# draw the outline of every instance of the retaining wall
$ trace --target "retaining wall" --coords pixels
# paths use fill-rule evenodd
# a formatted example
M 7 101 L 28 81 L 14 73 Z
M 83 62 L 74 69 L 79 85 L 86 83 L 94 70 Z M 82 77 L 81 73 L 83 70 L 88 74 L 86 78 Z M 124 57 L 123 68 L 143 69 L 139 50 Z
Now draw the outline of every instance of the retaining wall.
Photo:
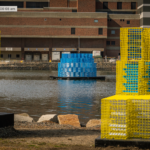
M 58 63 L 53 63 L 55 62 L 51 63 L 47 62 L 48 63 L 44 62 L 46 63 L 42 62 L 28 62 L 18 63 L 14 63 L 10 62 L 12 63 L 6 63 L 0 64 L 0 70 L 57 70 L 58 68 Z M 98 62 L 97 65 L 97 70 L 106 71 L 115 71 L 116 67 L 116 63 L 102 62 Z

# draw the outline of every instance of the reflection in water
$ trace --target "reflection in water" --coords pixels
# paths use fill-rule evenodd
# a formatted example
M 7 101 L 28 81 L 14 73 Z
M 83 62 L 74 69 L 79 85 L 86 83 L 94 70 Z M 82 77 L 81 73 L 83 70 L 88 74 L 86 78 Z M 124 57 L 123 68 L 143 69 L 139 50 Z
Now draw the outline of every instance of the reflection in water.
M 102 98 L 110 96 L 115 94 L 115 74 L 112 72 L 98 72 L 99 76 L 100 74 L 106 75 L 109 80 L 105 82 L 97 81 L 65 81 L 59 80 L 61 81 L 47 79 L 48 76 L 53 75 L 57 75 L 57 72 L 41 71 L 1 71 L 0 74 L 0 112 L 23 113 L 27 113 L 36 120 L 43 114 L 79 114 L 80 121 L 86 123 L 90 119 L 100 119 L 100 101 Z
M 67 113 L 74 114 L 78 114 L 80 118 L 85 119 L 83 118 L 87 118 L 87 114 L 92 113 L 92 111 L 95 111 L 94 106 L 94 101 L 96 100 L 96 96 L 94 90 L 95 92 L 96 85 L 96 81 L 91 80 L 77 81 L 71 81 L 59 80 L 58 83 L 59 94 L 58 95 L 58 103 L 60 104 L 57 106 L 61 108 L 59 113 L 61 114 L 65 113 L 66 115 Z M 98 115 L 99 117 L 99 114 Z

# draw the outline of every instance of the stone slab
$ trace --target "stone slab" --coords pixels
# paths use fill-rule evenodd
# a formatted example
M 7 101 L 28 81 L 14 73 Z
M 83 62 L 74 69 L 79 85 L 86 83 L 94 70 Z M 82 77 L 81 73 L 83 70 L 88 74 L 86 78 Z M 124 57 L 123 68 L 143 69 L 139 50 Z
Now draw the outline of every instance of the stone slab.
M 33 122 L 33 118 L 31 118 L 28 114 L 22 113 L 24 114 L 15 114 L 14 117 L 14 121 L 17 122 Z
M 50 121 L 58 123 L 57 115 L 55 114 L 45 114 L 47 115 L 42 115 L 37 122 Z
M 78 117 L 78 115 L 70 114 L 66 115 L 58 115 L 58 118 L 59 124 L 64 125 L 71 125 L 77 127 L 81 127 L 80 124 Z
M 133 139 L 121 140 L 105 139 L 101 139 L 101 136 L 99 136 L 99 137 L 95 139 L 95 147 L 106 147 L 111 146 L 118 147 L 116 146 L 125 147 L 136 147 L 145 149 L 148 148 L 149 150 L 150 146 L 150 139 L 135 139 L 135 138 Z
M 8 113 L 0 112 L 0 128 L 9 127 L 10 126 L 14 126 L 14 114 L 12 113 Z
M 92 119 L 88 121 L 86 125 L 86 127 L 92 127 L 97 126 L 101 124 L 101 120 L 99 119 Z

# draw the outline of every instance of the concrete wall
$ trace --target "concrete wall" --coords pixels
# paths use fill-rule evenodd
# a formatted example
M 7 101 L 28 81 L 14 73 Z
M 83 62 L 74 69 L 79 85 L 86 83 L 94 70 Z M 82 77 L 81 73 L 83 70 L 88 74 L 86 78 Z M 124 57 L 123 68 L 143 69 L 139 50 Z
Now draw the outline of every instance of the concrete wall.
M 58 63 L 45 63 L 33 62 L 35 63 L 31 62 L 33 63 L 29 62 L 24 62 L 26 63 L 15 63 L 1 64 L 0 62 L 0 70 L 56 70 L 57 72 L 58 68 Z M 116 67 L 116 63 L 100 62 L 98 62 L 97 65 L 97 70 L 112 71 L 112 70 L 115 71 Z

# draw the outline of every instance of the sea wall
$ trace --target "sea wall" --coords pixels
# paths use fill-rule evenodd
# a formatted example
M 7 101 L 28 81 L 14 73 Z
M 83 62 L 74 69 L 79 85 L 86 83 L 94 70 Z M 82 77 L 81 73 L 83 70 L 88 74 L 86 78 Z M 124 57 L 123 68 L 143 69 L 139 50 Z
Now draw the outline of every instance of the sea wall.
M 0 63 L 0 70 L 57 70 L 58 68 L 58 63 L 56 62 L 21 62 L 23 63 L 19 62 L 12 62 L 6 63 L 2 62 L 4 63 Z M 116 67 L 116 63 L 104 62 L 97 62 L 97 70 L 104 71 L 115 71 Z

